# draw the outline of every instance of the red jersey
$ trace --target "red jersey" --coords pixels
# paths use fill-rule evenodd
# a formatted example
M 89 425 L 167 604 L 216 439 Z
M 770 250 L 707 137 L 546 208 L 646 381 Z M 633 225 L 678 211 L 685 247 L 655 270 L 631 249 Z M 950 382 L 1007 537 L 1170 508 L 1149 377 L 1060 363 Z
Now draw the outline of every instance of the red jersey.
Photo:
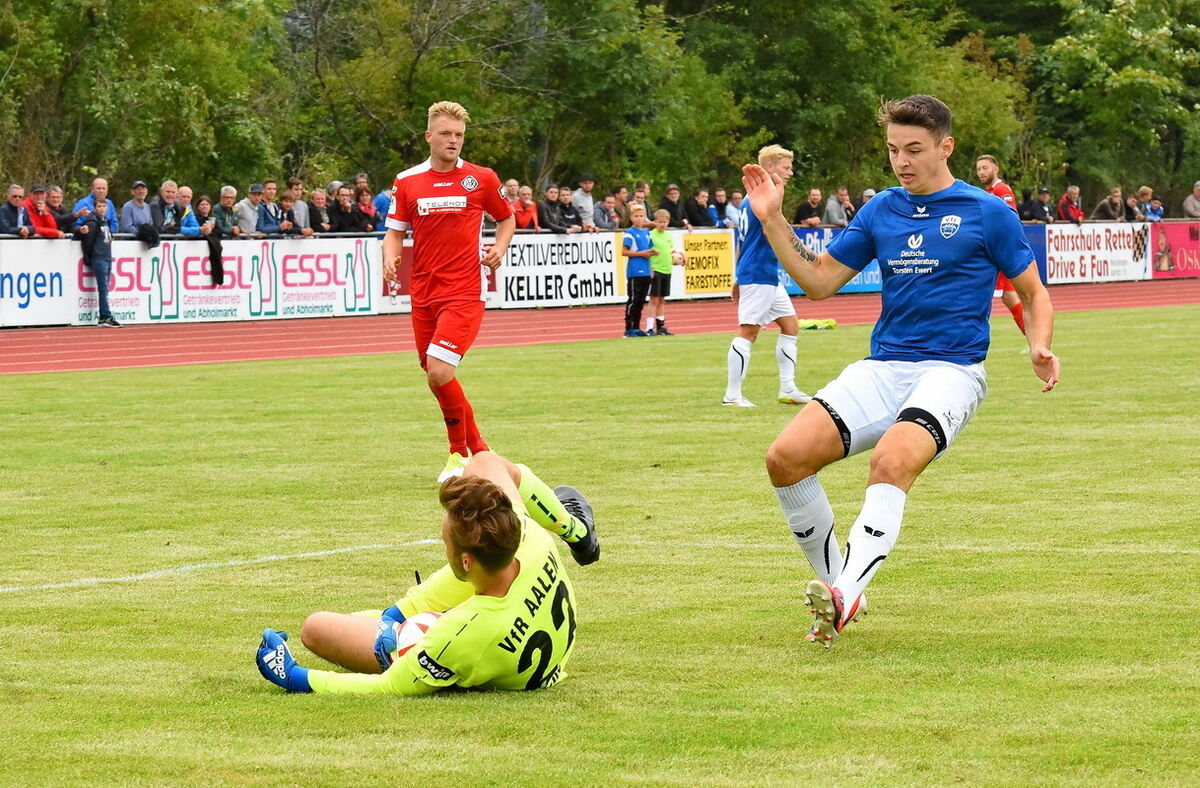
M 457 300 L 486 300 L 486 268 L 479 263 L 484 254 L 482 234 L 483 216 L 485 211 L 498 221 L 506 220 L 512 213 L 497 174 L 491 169 L 466 162 L 460 158 L 452 170 L 445 172 L 434 171 L 430 160 L 398 174 L 394 182 L 390 207 L 385 224 L 389 229 L 410 232 L 413 242 L 413 262 L 410 281 L 411 300 L 414 306 Z
M 1015 211 L 1019 211 L 1015 201 L 1015 196 L 1011 188 L 1001 180 L 998 179 L 985 189 L 988 193 L 1003 199 L 1002 200 L 1011 208 Z

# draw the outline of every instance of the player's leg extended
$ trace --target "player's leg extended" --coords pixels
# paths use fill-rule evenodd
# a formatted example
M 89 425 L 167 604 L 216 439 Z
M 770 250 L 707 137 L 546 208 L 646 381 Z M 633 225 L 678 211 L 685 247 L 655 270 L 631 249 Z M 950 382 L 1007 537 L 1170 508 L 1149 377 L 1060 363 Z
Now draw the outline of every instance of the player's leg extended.
M 872 453 L 870 471 L 863 507 L 851 530 L 847 543 L 845 565 L 833 586 L 840 590 L 846 606 L 853 606 L 894 546 L 898 537 L 908 490 L 938 451 L 938 445 L 925 428 L 909 421 L 901 421 L 892 426 L 884 435 Z
M 973 367 L 941 367 L 923 373 L 910 394 L 900 407 L 896 422 L 887 429 L 872 453 L 870 471 L 863 507 L 851 530 L 847 545 L 844 568 L 835 585 L 842 593 L 846 605 L 851 608 L 896 543 L 900 530 L 907 493 L 919 475 L 933 459 L 947 448 L 976 411 L 986 392 L 986 381 L 980 364 Z
M 846 456 L 847 450 L 838 427 L 823 406 L 816 402 L 809 402 L 793 419 L 775 440 L 766 455 L 767 469 L 789 528 L 819 578 L 832 583 L 842 569 L 842 558 L 834 532 L 834 515 L 829 501 L 816 475 L 824 467 Z
M 752 324 L 740 324 L 737 336 L 732 341 L 727 354 L 727 386 L 723 400 L 724 404 L 737 404 L 745 401 L 742 391 L 742 387 L 749 368 L 752 346 L 760 331 L 761 326 Z
M 359 673 L 381 673 L 381 668 L 374 654 L 374 649 L 379 623 L 378 616 L 364 616 L 321 611 L 310 615 L 304 622 L 300 631 L 301 640 L 308 650 L 329 662 Z

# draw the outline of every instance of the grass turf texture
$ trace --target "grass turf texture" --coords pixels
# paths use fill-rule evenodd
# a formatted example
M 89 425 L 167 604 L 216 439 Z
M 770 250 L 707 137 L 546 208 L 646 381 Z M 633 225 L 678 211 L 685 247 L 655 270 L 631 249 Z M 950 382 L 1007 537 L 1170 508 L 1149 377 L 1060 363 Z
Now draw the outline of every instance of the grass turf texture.
M 802 589 L 811 572 L 783 524 L 761 465 L 762 452 L 795 410 L 776 404 L 772 335 L 758 343 L 745 390 L 759 409 L 721 408 L 727 336 L 708 335 L 472 351 L 462 377 L 493 447 L 535 468 L 550 484 L 572 483 L 590 494 L 598 512 L 604 551 L 599 565 L 571 569 L 579 596 L 580 632 L 567 681 L 544 693 L 442 695 L 426 698 L 286 696 L 258 676 L 252 654 L 265 625 L 295 631 L 309 611 L 381 607 L 443 559 L 437 544 L 207 569 L 86 587 L 0 592 L 0 694 L 6 730 L 0 742 L 0 783 L 362 783 L 373 779 L 415 783 L 792 783 L 808 777 L 826 783 L 1188 783 L 1200 779 L 1196 619 L 1200 615 L 1195 447 L 1200 440 L 1195 335 L 1200 306 L 1061 314 L 1056 345 L 1066 373 L 1060 390 L 1042 396 L 1010 320 L 995 321 L 989 397 L 957 444 L 917 481 L 898 546 L 871 587 L 871 614 L 829 651 L 806 643 Z M 411 357 L 377 356 L 5 377 L 0 488 L 4 588 L 133 575 L 174 567 L 436 538 L 439 514 L 433 481 L 445 454 L 439 416 Z M 868 327 L 801 334 L 800 385 L 811 392 L 867 349 Z M 861 502 L 865 454 L 823 472 L 843 540 Z M 325 666 L 296 643 L 301 665 Z

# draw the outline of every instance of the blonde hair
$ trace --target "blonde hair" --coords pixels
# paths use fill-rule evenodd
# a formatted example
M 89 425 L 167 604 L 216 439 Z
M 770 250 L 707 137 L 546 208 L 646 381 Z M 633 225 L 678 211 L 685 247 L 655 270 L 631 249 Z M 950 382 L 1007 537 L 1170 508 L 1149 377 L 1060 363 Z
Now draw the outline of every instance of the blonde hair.
M 470 116 L 463 106 L 455 102 L 449 101 L 440 101 L 431 105 L 428 110 L 428 120 L 430 124 L 436 116 L 445 116 L 462 122 L 466 124 L 470 122 Z
M 765 167 L 780 159 L 794 159 L 794 153 L 777 144 L 771 144 L 760 149 L 758 156 L 758 162 L 760 166 Z
M 644 215 L 647 213 L 646 208 L 640 204 L 636 204 L 631 207 L 630 211 L 630 215 L 640 213 Z
M 659 209 L 654 212 L 653 216 L 656 221 L 665 218 L 669 220 L 671 216 L 670 212 L 665 209 Z

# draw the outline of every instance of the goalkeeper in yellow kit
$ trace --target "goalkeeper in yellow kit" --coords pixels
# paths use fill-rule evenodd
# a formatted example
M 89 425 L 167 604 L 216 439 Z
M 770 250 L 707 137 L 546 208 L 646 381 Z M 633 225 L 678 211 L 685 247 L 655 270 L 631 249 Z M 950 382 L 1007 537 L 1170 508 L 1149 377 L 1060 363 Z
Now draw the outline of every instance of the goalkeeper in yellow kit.
M 443 483 L 439 496 L 446 513 L 441 526 L 448 564 L 410 590 L 388 610 L 368 615 L 319 612 L 308 617 L 301 629 L 301 640 L 310 651 L 355 673 L 305 669 L 296 664 L 286 643 L 287 633 L 265 630 L 255 659 L 263 677 L 291 692 L 427 694 L 448 687 L 512 690 L 548 688 L 563 678 L 576 633 L 575 595 L 551 532 L 566 540 L 577 563 L 589 564 L 600 556 L 590 504 L 576 489 L 563 486 L 552 490 L 528 469 L 489 451 L 473 455 L 463 475 Z M 443 613 L 416 644 L 393 663 L 396 624 L 416 614 L 430 611 Z

